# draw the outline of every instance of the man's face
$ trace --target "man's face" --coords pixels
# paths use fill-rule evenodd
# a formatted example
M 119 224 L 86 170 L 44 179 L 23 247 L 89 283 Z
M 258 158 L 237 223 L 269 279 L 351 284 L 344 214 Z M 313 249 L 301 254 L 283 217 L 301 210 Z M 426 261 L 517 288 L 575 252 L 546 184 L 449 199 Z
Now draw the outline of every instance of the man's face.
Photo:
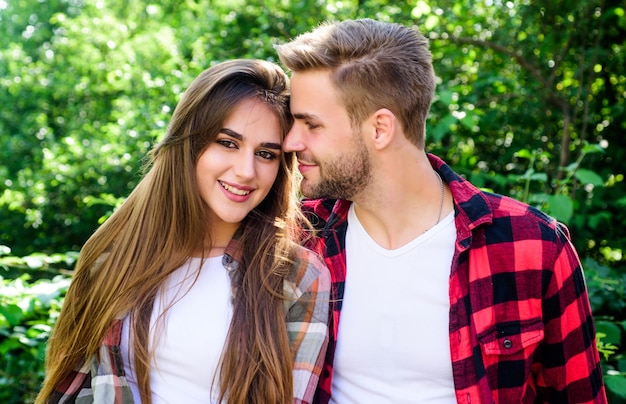
M 353 130 L 347 112 L 339 100 L 337 92 L 332 84 L 329 73 L 326 69 L 294 73 L 291 82 L 291 111 L 295 119 L 294 124 L 283 144 L 283 149 L 287 152 L 296 152 L 302 177 L 301 191 L 306 197 L 313 198 L 325 197 L 351 200 L 368 185 L 371 179 L 371 169 L 368 151 L 360 134 Z

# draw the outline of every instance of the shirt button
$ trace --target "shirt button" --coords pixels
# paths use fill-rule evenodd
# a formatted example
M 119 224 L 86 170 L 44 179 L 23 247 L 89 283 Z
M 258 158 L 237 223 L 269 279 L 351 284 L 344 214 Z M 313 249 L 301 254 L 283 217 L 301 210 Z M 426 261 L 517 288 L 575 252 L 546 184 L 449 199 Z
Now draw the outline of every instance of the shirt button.
M 503 342 L 503 344 L 504 348 L 508 349 L 512 347 L 513 344 L 511 340 L 509 339 L 505 339 Z

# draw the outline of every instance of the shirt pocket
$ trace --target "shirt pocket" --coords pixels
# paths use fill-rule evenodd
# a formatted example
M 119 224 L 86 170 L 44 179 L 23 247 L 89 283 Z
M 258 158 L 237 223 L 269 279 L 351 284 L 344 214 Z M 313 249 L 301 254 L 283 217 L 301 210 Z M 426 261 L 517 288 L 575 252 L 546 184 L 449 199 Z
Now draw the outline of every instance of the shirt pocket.
M 544 337 L 544 327 L 540 318 L 523 321 L 502 322 L 495 325 L 478 335 L 478 339 L 482 350 L 485 355 L 495 355 L 499 356 L 506 355 L 514 355 L 522 353 L 542 341 Z M 527 357 L 528 354 L 522 356 Z

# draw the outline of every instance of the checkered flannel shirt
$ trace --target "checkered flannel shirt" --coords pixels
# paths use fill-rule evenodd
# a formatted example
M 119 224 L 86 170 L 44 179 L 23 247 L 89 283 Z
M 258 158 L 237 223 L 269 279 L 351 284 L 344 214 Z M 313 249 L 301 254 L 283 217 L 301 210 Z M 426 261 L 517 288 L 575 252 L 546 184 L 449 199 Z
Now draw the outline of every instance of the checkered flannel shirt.
M 322 260 L 310 250 L 299 248 L 293 272 L 285 279 L 284 290 L 288 297 L 285 302 L 288 337 L 294 357 L 293 375 L 294 383 L 294 404 L 306 404 L 312 401 L 321 371 L 329 336 L 327 325 L 329 312 L 330 275 Z M 52 403 L 101 404 L 133 404 L 133 397 L 124 374 L 124 367 L 120 347 L 123 319 L 118 319 L 110 328 L 100 348 L 99 352 L 74 371 L 60 384 L 48 402 Z M 231 265 L 237 260 L 227 258 L 238 256 L 238 242 L 234 238 L 227 246 L 224 264 Z
M 606 399 L 595 336 L 595 331 L 582 268 L 565 226 L 537 210 L 510 198 L 481 191 L 459 176 L 439 158 L 428 154 L 431 164 L 449 186 L 453 196 L 457 234 L 449 281 L 450 310 L 449 317 L 449 337 L 455 392 L 458 403 L 605 403 Z M 331 396 L 334 351 L 338 332 L 346 274 L 345 240 L 350 202 L 338 200 L 309 200 L 303 202 L 303 208 L 320 231 L 318 239 L 309 246 L 324 256 L 332 277 L 332 313 L 330 321 L 331 334 L 326 360 L 314 402 L 327 403 Z

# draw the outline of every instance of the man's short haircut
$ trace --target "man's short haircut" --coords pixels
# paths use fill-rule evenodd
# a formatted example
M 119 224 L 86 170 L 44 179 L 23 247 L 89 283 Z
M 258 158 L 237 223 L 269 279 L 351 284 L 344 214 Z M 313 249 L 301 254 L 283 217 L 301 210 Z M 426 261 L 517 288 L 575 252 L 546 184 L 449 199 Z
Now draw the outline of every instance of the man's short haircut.
M 424 148 L 425 124 L 435 89 L 435 76 L 432 64 L 432 58 L 427 39 L 417 30 L 398 24 L 382 22 L 370 19 L 361 19 L 339 22 L 325 22 L 312 31 L 298 36 L 293 40 L 276 48 L 282 63 L 293 72 L 301 72 L 311 70 L 327 70 L 331 72 L 331 79 L 350 118 L 352 126 L 356 128 L 375 111 L 385 107 L 396 115 L 408 139 L 418 147 Z

